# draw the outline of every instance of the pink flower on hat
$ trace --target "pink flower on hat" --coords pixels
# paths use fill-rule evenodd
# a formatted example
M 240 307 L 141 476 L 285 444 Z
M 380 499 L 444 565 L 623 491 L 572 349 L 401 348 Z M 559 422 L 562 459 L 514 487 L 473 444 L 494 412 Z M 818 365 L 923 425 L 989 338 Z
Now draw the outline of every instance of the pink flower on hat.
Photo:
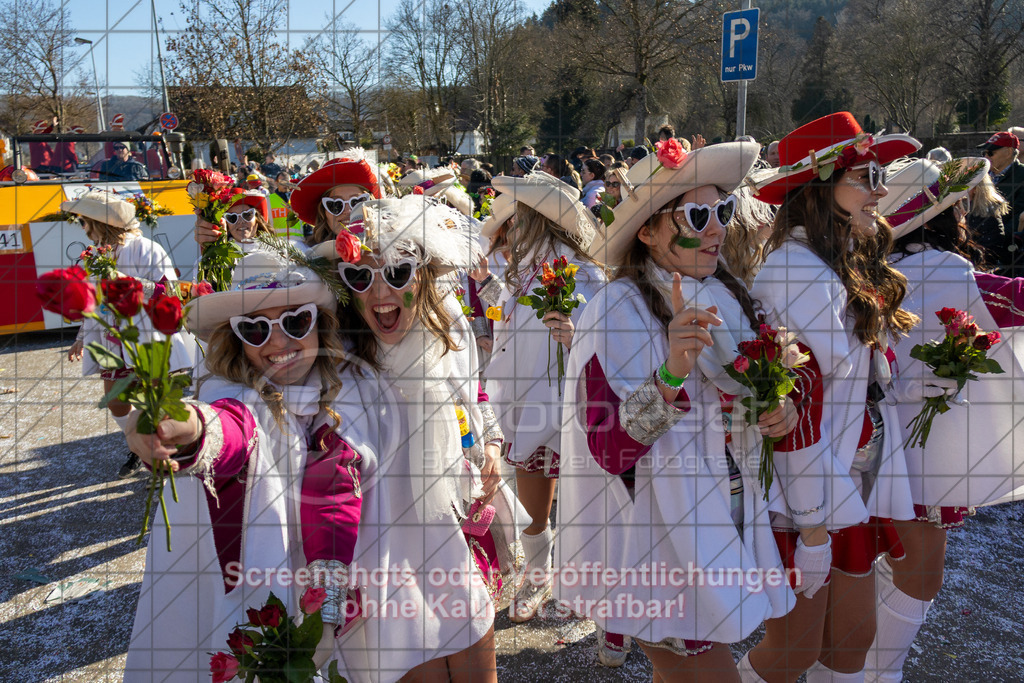
M 677 169 L 681 167 L 687 156 L 687 152 L 683 148 L 680 142 L 674 137 L 664 141 L 660 141 L 656 143 L 657 150 L 656 155 L 658 160 L 665 168 L 672 169 Z

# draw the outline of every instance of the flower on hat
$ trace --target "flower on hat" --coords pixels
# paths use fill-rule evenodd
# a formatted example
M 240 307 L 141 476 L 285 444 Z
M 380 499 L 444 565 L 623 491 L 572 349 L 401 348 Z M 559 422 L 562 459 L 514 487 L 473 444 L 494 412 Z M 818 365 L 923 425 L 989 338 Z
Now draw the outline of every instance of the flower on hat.
M 345 262 L 350 263 L 358 263 L 361 257 L 362 246 L 358 237 L 347 230 L 343 229 L 338 234 L 335 241 L 335 249 L 340 259 Z
M 669 138 L 668 140 L 656 142 L 657 151 L 656 154 L 658 160 L 663 167 L 670 169 L 677 169 L 681 167 L 687 156 L 687 152 L 683 148 L 680 142 L 675 138 Z

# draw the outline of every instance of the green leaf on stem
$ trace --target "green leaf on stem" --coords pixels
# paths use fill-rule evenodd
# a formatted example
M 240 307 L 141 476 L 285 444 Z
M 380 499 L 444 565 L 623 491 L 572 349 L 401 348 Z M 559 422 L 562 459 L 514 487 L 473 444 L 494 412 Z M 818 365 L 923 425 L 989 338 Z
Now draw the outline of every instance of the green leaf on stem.
M 121 357 L 113 353 L 98 342 L 90 342 L 85 348 L 96 363 L 104 370 L 110 370 L 119 369 L 125 367 L 125 363 Z
M 121 394 L 125 392 L 135 381 L 134 375 L 116 380 L 110 391 L 100 400 L 99 408 L 106 408 L 111 401 L 120 398 Z

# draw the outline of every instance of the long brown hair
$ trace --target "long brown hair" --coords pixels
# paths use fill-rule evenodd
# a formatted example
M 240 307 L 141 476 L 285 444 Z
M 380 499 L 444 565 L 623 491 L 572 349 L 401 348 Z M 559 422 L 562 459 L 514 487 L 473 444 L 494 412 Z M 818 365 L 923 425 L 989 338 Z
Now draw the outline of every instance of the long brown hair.
M 334 240 L 335 234 L 331 229 L 327 221 L 326 211 L 322 203 L 318 203 L 315 221 L 313 227 L 311 234 L 307 241 L 307 246 L 315 246 L 324 242 Z
M 93 227 L 100 237 L 96 246 L 110 246 L 112 247 L 124 245 L 129 236 L 141 236 L 142 233 L 136 222 L 133 226 L 121 228 L 92 218 L 83 216 L 81 220 L 84 228 Z
M 229 323 L 225 321 L 211 333 L 205 359 L 210 374 L 255 389 L 267 405 L 279 427 L 283 424 L 284 413 L 283 394 L 260 372 L 252 366 L 244 352 L 243 343 L 234 333 Z M 330 406 L 343 385 L 337 371 L 338 359 L 345 356 L 338 320 L 333 312 L 318 307 L 317 327 L 320 347 L 312 368 L 319 370 L 321 386 L 319 407 L 334 419 L 333 429 L 340 425 L 342 419 Z M 200 379 L 200 385 L 206 377 Z
M 837 172 L 827 181 L 809 183 L 790 192 L 777 212 L 771 235 L 765 247 L 766 256 L 792 238 L 803 242 L 836 273 L 847 292 L 846 313 L 853 317 L 853 332 L 864 345 L 879 346 L 887 333 L 895 341 L 919 322 L 917 316 L 901 308 L 907 287 L 907 279 L 887 263 L 893 245 L 891 228 L 881 217 L 877 218 L 878 228 L 874 236 L 855 240 L 851 224 L 851 215 L 837 204 L 834 197 L 834 187 L 844 173 Z M 807 237 L 797 238 L 792 236 L 794 229 L 803 226 Z
M 915 244 L 930 246 L 935 249 L 954 253 L 970 261 L 976 270 L 986 272 L 990 270 L 986 263 L 984 250 L 973 238 L 963 219 L 957 219 L 955 205 L 941 212 L 925 224 L 901 237 L 894 243 L 893 254 L 901 258 L 911 253 L 910 245 Z
M 418 271 L 420 279 L 414 301 L 419 313 L 419 317 L 424 327 L 442 342 L 445 348 L 444 352 L 458 350 L 458 345 L 452 336 L 451 329 L 454 319 L 444 306 L 445 295 L 437 286 L 439 272 L 436 266 L 430 263 L 419 266 Z
M 582 247 L 578 239 L 572 236 L 562 227 L 532 208 L 521 202 L 516 202 L 516 219 L 513 227 L 509 228 L 506 237 L 510 245 L 510 257 L 505 273 L 506 284 L 514 292 L 520 291 L 524 285 L 522 278 L 530 273 L 522 272 L 541 265 L 538 263 L 523 263 L 532 250 L 538 256 L 554 251 L 557 243 L 565 244 L 572 250 L 575 263 L 586 261 L 600 268 L 604 267 L 592 258 Z
M 628 279 L 637 287 L 649 311 L 661 325 L 666 329 L 673 316 L 672 310 L 654 281 L 652 274 L 649 270 L 653 263 L 648 245 L 638 238 L 635 238 L 621 265 L 616 271 L 614 279 Z M 719 262 L 712 276 L 719 280 L 730 292 L 737 301 L 748 321 L 749 327 L 756 332 L 764 318 L 759 302 L 752 297 L 744 284 L 735 277 Z M 683 194 L 669 203 L 664 205 L 662 209 L 671 205 L 673 210 L 670 214 L 672 225 L 677 237 L 683 235 L 683 226 L 676 221 L 677 210 L 682 202 Z M 655 213 L 645 222 L 644 227 L 649 227 Z M 719 195 L 726 198 L 729 194 L 719 190 Z M 673 243 L 670 249 L 678 248 Z

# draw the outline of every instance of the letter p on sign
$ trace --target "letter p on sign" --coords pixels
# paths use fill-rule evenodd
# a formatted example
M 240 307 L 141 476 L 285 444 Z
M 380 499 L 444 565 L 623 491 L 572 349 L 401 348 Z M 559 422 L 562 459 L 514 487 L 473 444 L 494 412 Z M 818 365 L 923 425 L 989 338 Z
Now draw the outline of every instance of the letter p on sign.
M 735 17 L 730 20 L 729 49 L 729 59 L 735 59 L 736 44 L 749 36 L 750 32 L 750 23 L 748 19 L 741 17 Z

